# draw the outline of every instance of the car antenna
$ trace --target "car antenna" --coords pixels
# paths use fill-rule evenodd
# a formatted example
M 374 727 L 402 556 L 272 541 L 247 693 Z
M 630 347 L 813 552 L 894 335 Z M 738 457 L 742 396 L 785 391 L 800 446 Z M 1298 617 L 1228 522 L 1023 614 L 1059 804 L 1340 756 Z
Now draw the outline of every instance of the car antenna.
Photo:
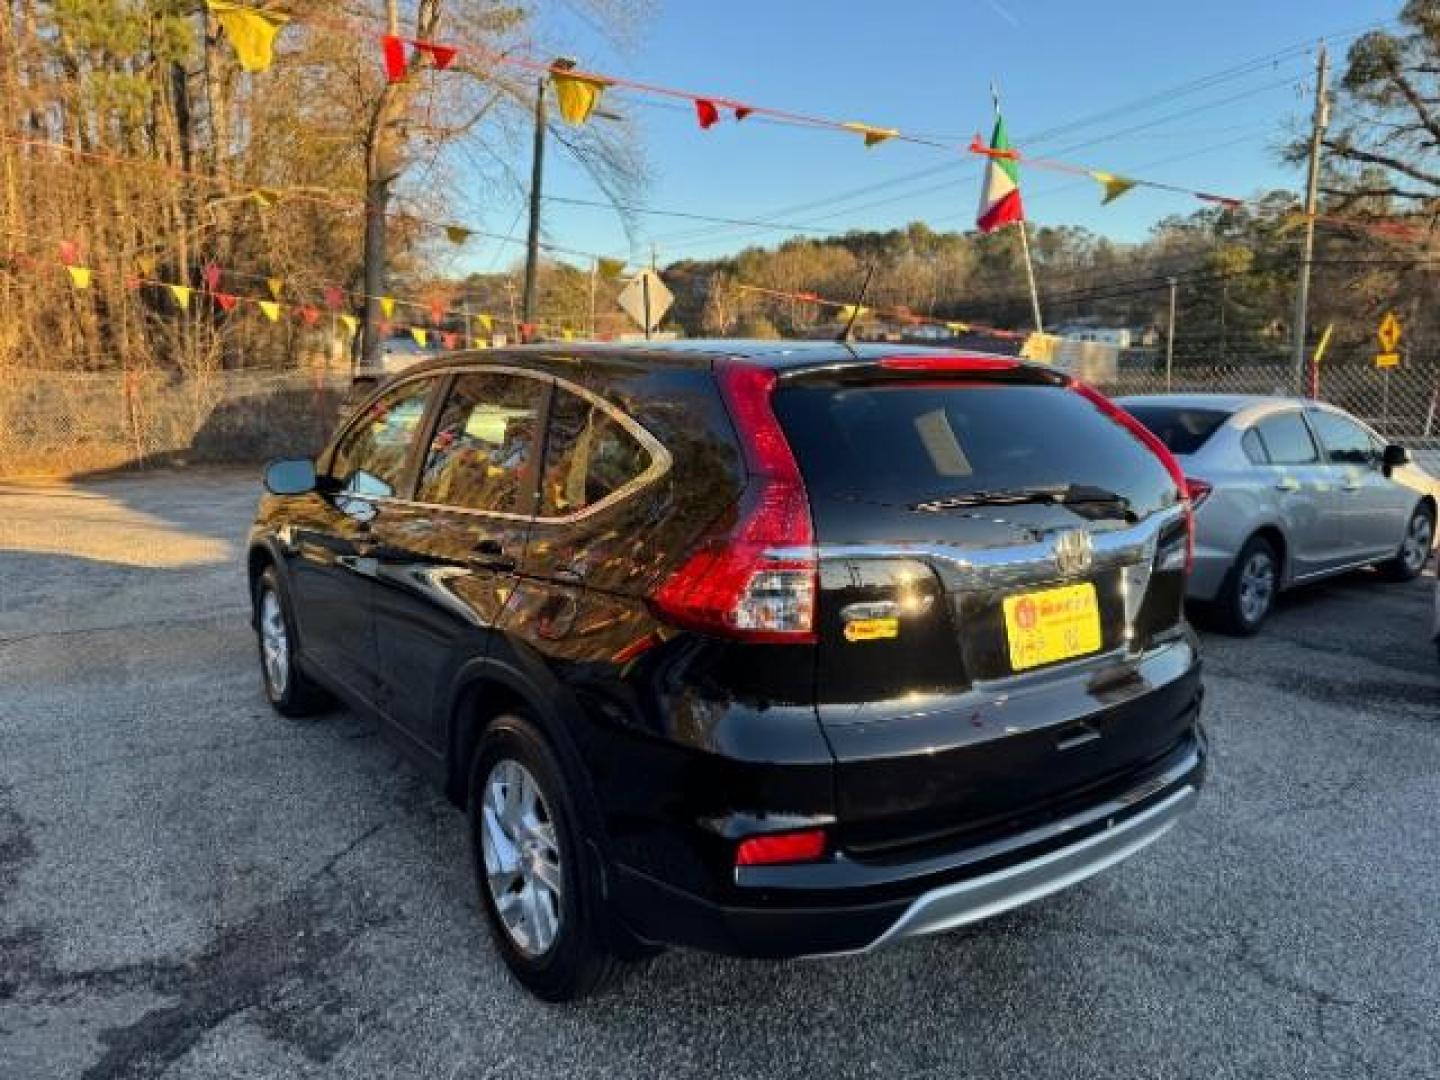
M 862 306 L 868 295 L 869 288 L 874 271 L 874 263 L 868 266 L 865 278 L 858 297 L 852 308 L 848 321 L 836 340 L 842 344 L 849 344 L 853 338 L 854 327 L 862 311 Z

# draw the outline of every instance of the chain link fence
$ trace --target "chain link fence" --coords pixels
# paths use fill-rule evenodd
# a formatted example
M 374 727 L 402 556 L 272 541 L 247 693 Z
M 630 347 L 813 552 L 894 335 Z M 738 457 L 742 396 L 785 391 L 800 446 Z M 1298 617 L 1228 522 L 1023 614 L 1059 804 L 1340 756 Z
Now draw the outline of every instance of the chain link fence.
M 354 393 L 347 376 L 325 373 L 216 372 L 193 376 L 153 373 L 74 374 L 22 369 L 0 369 L 0 477 L 58 475 L 172 464 L 255 463 L 272 456 L 310 453 L 322 445 Z M 1318 396 L 1360 417 L 1388 438 L 1409 446 L 1417 458 L 1440 476 L 1440 358 L 1408 359 L 1398 368 L 1382 370 L 1358 355 L 1323 364 L 1318 377 Z M 1089 376 L 1110 395 L 1174 392 L 1215 392 L 1241 394 L 1288 394 L 1293 386 L 1293 368 L 1270 357 L 1258 361 L 1176 366 L 1167 376 L 1162 359 L 1142 356 Z

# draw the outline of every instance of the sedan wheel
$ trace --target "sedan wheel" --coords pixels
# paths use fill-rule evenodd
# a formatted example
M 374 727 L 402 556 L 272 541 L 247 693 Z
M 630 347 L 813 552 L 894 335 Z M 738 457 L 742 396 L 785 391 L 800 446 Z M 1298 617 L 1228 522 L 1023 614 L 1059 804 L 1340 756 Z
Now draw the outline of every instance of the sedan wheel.
M 1254 536 L 1244 545 L 1213 605 L 1207 609 L 1218 629 L 1236 635 L 1247 636 L 1256 633 L 1272 608 L 1280 587 L 1282 562 L 1273 544 L 1263 536 Z
M 1268 550 L 1258 550 L 1251 553 L 1241 568 L 1238 586 L 1238 605 L 1241 615 L 1247 624 L 1258 624 L 1264 618 L 1273 603 L 1277 575 L 1273 558 Z
M 532 774 L 517 761 L 507 758 L 497 761 L 485 781 L 481 836 L 484 867 L 489 891 L 504 930 L 516 948 L 528 958 L 543 956 L 552 946 L 560 930 L 563 911 L 563 876 L 559 844 L 550 808 Z
M 1433 540 L 1434 524 L 1429 515 L 1418 511 L 1411 519 L 1402 548 L 1401 557 L 1407 570 L 1417 575 L 1422 571 L 1429 556 Z

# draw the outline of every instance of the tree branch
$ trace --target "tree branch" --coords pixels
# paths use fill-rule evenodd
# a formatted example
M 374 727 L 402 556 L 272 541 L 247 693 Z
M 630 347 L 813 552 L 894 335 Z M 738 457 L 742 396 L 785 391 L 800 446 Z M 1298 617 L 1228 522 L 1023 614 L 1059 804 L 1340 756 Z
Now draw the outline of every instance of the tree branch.
M 1322 141 L 1326 149 L 1330 150 L 1344 159 L 1382 166 L 1416 179 L 1437 189 L 1429 198 L 1440 194 L 1440 176 L 1390 156 L 1363 149 L 1344 141 L 1326 139 Z

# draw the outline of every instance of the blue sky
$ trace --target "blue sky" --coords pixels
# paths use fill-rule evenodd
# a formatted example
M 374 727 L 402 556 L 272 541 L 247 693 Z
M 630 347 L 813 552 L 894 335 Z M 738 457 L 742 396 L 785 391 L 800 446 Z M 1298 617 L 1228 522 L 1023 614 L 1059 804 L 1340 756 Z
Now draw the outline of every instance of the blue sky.
M 807 0 L 658 0 L 652 17 L 621 50 L 579 19 L 546 28 L 589 69 L 809 114 L 861 121 L 964 143 L 977 131 L 990 132 L 990 80 L 998 81 L 1012 138 L 1021 149 L 1105 170 L 1241 196 L 1271 186 L 1299 187 L 1300 176 L 1278 162 L 1276 147 L 1309 116 L 1316 39 L 1329 38 L 1335 65 L 1360 29 L 1395 18 L 1399 0 L 1212 0 L 1206 4 L 1121 0 L 1102 4 L 1053 0 L 891 0 L 887 3 Z M 615 100 L 643 142 L 652 173 L 644 198 L 649 207 L 741 218 L 770 217 L 831 228 L 886 228 L 923 218 L 939 228 L 967 228 L 973 221 L 981 168 L 970 155 L 893 142 L 866 151 L 858 137 L 746 121 L 700 131 L 689 109 Z M 784 231 L 727 230 L 660 218 L 641 218 L 641 240 L 633 245 L 611 211 L 548 205 L 545 238 L 575 249 L 640 257 L 654 241 L 662 264 L 685 256 L 708 257 L 785 237 Z M 1021 174 L 1027 215 L 1039 223 L 1080 225 L 1120 240 L 1138 240 L 1165 215 L 1190 212 L 1201 204 L 1183 195 L 1139 189 L 1103 209 L 1093 181 L 1030 169 Z M 546 194 L 596 199 L 598 192 L 582 171 L 553 154 Z M 484 228 L 524 236 L 519 203 L 506 196 L 484 209 Z M 517 250 L 491 242 L 476 260 L 483 266 L 507 265 Z M 1183 85 L 1230 71 L 1228 76 L 1180 94 Z M 883 183 L 844 202 L 835 197 Z

